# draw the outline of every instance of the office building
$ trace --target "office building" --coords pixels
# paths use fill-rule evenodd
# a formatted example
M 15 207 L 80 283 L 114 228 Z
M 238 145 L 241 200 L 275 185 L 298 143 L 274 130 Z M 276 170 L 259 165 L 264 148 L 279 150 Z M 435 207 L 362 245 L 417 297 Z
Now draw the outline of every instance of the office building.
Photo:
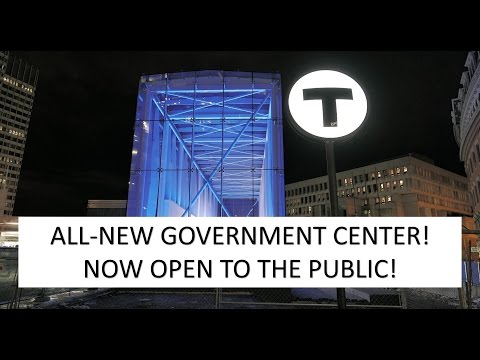
M 465 65 L 465 70 L 462 74 L 460 82 L 462 87 L 458 90 L 458 96 L 452 100 L 452 116 L 454 135 L 459 148 L 459 156 L 464 165 L 469 184 L 469 191 L 471 195 L 474 216 L 478 228 L 480 224 L 480 65 L 480 51 L 472 51 L 468 53 Z
M 431 160 L 414 154 L 409 155 L 337 173 L 337 187 L 340 212 L 342 216 L 472 216 L 472 209 L 470 203 L 467 178 L 435 166 Z M 316 178 L 285 185 L 287 216 L 331 216 L 327 175 Z
M 9 57 L 7 52 L 0 52 L 0 68 L 6 65 L 0 78 L 0 193 L 0 215 L 12 215 L 14 207 L 15 199 L 26 141 L 38 77 L 39 71 L 20 59 L 13 58 Z
M 18 247 L 18 217 L 9 216 L 5 215 L 0 215 L 0 248 L 11 247 Z
M 127 211 L 127 216 L 194 216 L 198 217 L 247 216 L 283 216 L 285 211 L 283 153 L 283 133 L 281 79 L 279 74 L 219 71 L 197 71 L 145 76 L 140 78 L 135 126 Z
M 126 216 L 127 200 L 88 200 L 87 209 L 87 216 L 91 216 L 116 217 Z

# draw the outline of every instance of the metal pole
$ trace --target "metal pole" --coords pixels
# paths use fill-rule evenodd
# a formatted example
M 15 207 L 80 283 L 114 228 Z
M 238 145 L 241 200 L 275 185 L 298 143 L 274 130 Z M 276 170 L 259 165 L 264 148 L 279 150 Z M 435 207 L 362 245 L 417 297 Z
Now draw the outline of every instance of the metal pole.
M 334 147 L 334 141 L 325 141 L 326 148 L 327 168 L 329 188 L 329 193 L 331 209 L 331 216 L 339 217 L 339 210 L 337 192 L 337 185 L 335 160 Z M 337 301 L 339 309 L 346 309 L 346 296 L 344 288 L 337 288 Z
M 216 288 L 215 301 L 215 307 L 216 309 L 220 309 L 221 297 L 222 293 L 221 295 L 222 289 L 220 288 Z
M 462 287 L 458 288 L 459 303 L 459 307 L 460 309 L 464 309 L 465 307 L 465 302 L 463 290 L 463 287 Z
M 468 255 L 467 280 L 468 294 L 467 303 L 468 309 L 471 309 L 472 305 L 472 281 L 472 259 L 471 244 L 471 240 L 469 240 L 468 249 Z

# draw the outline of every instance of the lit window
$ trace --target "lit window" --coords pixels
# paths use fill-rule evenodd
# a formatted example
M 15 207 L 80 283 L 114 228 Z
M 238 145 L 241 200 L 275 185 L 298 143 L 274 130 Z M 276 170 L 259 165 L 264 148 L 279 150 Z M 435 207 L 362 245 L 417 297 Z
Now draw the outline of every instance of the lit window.
M 392 169 L 394 168 L 390 169 L 390 175 L 393 176 L 394 176 L 394 169 Z
M 366 206 L 368 205 L 368 199 L 365 199 L 363 203 L 365 207 Z
M 404 166 L 403 169 L 404 174 L 407 173 L 408 170 L 406 166 Z
M 349 179 L 349 185 L 353 185 L 353 180 L 351 176 Z
M 387 202 L 391 202 L 392 201 L 392 197 L 391 196 L 387 196 Z
M 399 175 L 401 170 L 400 171 L 400 167 L 397 167 L 396 170 L 397 175 Z
M 394 182 L 393 180 L 393 189 L 396 189 L 397 183 L 396 179 Z
M 383 191 L 384 191 L 384 185 L 382 182 L 380 185 L 380 190 Z
M 381 178 L 381 173 L 379 170 L 377 173 L 377 177 L 380 178 Z
M 379 204 L 379 198 L 377 198 L 379 197 L 375 198 L 375 203 L 378 204 Z
M 387 198 L 383 197 L 381 199 L 382 204 L 385 204 L 386 203 L 386 199 Z
M 387 182 L 386 185 L 386 189 L 389 190 L 390 188 L 390 182 Z
M 367 193 L 366 192 L 366 187 L 364 186 L 363 185 L 362 190 L 363 194 Z
M 405 181 L 401 180 L 399 182 L 400 187 L 403 188 L 404 182 Z

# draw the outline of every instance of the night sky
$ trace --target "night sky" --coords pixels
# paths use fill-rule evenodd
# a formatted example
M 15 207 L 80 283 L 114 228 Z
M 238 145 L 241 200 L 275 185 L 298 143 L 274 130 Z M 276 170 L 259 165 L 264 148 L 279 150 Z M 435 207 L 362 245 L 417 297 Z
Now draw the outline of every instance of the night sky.
M 10 56 L 19 56 L 40 69 L 40 73 L 16 201 L 14 215 L 37 216 L 84 216 L 88 199 L 126 199 L 127 195 L 138 82 L 141 75 L 171 72 L 218 69 L 263 72 L 277 72 L 281 73 L 285 108 L 288 91 L 295 81 L 307 72 L 327 68 L 349 73 L 366 91 L 369 102 L 369 117 L 353 139 L 336 144 L 337 172 L 413 152 L 428 156 L 440 167 L 465 175 L 453 134 L 450 114 L 452 98 L 456 97 L 467 51 L 419 52 L 260 52 L 212 52 L 97 52 L 11 51 Z M 284 114 L 285 175 L 287 183 L 327 174 L 324 145 L 300 137 L 289 124 Z

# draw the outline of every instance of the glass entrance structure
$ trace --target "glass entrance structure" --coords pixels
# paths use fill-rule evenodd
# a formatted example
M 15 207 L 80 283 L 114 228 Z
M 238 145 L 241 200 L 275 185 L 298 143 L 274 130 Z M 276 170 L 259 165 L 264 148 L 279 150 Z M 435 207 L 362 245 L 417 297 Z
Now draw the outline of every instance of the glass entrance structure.
M 281 81 L 280 74 L 219 71 L 197 71 L 144 76 L 140 80 L 135 126 L 127 209 L 127 216 L 195 216 L 199 217 L 248 216 L 285 216 L 283 150 L 283 131 Z

